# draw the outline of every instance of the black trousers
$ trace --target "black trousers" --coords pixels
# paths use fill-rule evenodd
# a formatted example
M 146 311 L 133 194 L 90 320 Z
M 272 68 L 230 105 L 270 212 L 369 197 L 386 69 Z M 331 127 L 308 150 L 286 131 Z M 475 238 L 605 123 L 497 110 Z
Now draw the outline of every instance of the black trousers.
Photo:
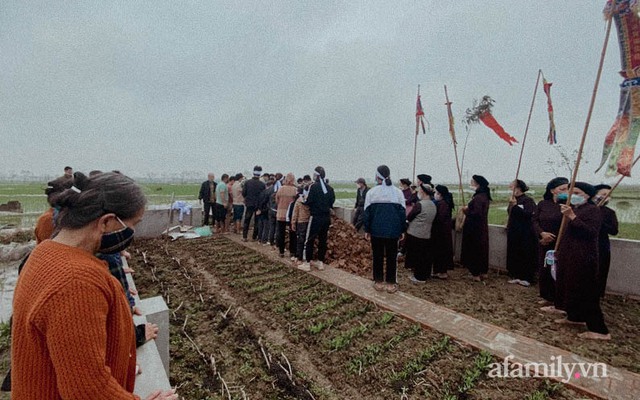
M 301 261 L 304 259 L 305 249 L 305 244 L 307 235 L 308 225 L 308 221 L 303 223 L 296 223 L 296 247 L 295 254 L 297 259 Z
M 414 269 L 414 274 L 415 278 L 422 281 L 426 280 L 431 276 L 433 260 L 432 258 L 433 252 L 432 253 L 431 239 L 421 239 L 408 234 L 406 236 L 405 249 L 406 251 L 405 266 Z
M 384 280 L 388 283 L 395 284 L 397 279 L 397 264 L 398 238 L 387 238 L 371 237 L 371 242 L 373 257 L 373 277 L 375 282 L 381 282 Z M 384 272 L 384 261 L 386 257 L 386 279 Z
M 581 301 L 568 301 L 566 309 L 568 320 L 576 322 L 585 322 L 588 330 L 594 332 L 602 334 L 608 334 L 609 332 L 604 320 L 603 314 L 600 305 L 600 294 L 596 289 L 589 296 Z
M 215 208 L 215 203 L 205 202 L 203 202 L 203 208 L 204 216 L 203 225 L 209 225 L 209 219 L 211 215 L 211 221 L 213 222 L 215 219 L 215 214 L 214 216 Z
M 314 244 L 316 237 L 318 240 L 317 260 L 323 262 L 324 262 L 327 249 L 327 240 L 330 223 L 330 215 L 312 216 L 309 222 L 310 225 L 308 229 L 305 244 L 305 258 L 307 262 L 311 261 L 313 257 Z
M 249 228 L 251 220 L 255 213 L 256 208 L 251 206 L 247 206 L 245 212 L 244 222 L 243 229 L 243 238 L 247 240 Z M 258 236 L 258 223 L 254 219 L 254 227 L 252 236 L 253 240 L 256 240 Z

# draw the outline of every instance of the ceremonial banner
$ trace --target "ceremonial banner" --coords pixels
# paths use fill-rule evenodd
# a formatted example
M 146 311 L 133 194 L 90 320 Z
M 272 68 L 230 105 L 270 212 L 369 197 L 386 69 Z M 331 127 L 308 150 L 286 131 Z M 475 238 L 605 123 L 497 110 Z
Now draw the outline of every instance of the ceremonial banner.
M 423 134 L 426 134 L 424 120 L 425 122 L 424 112 L 422 107 L 420 95 L 418 93 L 417 97 L 416 110 L 416 135 L 418 132 L 418 127 L 421 126 L 422 128 Z
M 496 121 L 491 112 L 494 101 L 490 96 L 484 96 L 480 102 L 474 101 L 474 106 L 466 111 L 465 121 L 467 126 L 480 121 L 486 126 L 491 129 L 503 140 L 511 146 L 515 143 L 519 143 L 516 139 L 505 131 L 503 127 Z
M 621 75 L 624 79 L 621 88 L 618 115 L 607 135 L 604 143 L 601 162 L 596 172 L 606 164 L 606 176 L 612 176 L 619 174 L 630 177 L 636 143 L 640 134 L 640 19 L 638 15 L 638 5 L 637 0 L 608 0 L 604 12 L 606 18 L 613 18 L 617 29 L 622 63 Z
M 543 89 L 547 97 L 548 112 L 549 118 L 550 127 L 549 128 L 549 132 L 547 140 L 549 144 L 557 144 L 556 131 L 554 120 L 554 112 L 550 92 L 552 84 L 543 77 Z

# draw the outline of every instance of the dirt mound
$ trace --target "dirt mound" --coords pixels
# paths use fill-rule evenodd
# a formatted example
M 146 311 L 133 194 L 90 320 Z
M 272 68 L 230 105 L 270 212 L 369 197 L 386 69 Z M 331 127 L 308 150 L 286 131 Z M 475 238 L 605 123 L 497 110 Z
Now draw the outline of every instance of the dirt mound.
M 327 262 L 338 268 L 343 269 L 361 276 L 367 276 L 371 275 L 372 267 L 372 255 L 370 242 L 364 238 L 364 234 L 357 232 L 355 228 L 350 224 L 339 218 L 334 218 L 329 232 L 327 256 Z

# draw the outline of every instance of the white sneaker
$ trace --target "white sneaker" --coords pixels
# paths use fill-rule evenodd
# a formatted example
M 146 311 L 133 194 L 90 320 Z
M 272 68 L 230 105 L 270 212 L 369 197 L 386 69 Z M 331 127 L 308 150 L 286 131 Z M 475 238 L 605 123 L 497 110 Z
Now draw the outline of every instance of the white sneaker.
M 295 261 L 297 258 L 295 256 L 291 256 L 293 257 L 290 257 L 291 261 Z
M 426 283 L 426 280 L 419 280 L 413 275 L 412 274 L 409 278 L 412 283 L 417 284 L 422 284 Z
M 521 281 L 518 279 L 511 279 L 513 280 L 509 280 L 508 283 L 511 284 L 519 284 Z
M 324 263 L 321 261 L 319 261 L 315 263 L 315 265 L 319 271 L 323 271 L 325 268 Z
M 308 262 L 304 262 L 298 266 L 298 269 L 303 270 L 301 271 L 310 272 L 311 270 L 311 266 Z
M 530 285 L 530 283 L 528 281 L 524 280 L 520 280 L 519 282 L 516 282 L 522 286 L 527 287 L 531 286 Z

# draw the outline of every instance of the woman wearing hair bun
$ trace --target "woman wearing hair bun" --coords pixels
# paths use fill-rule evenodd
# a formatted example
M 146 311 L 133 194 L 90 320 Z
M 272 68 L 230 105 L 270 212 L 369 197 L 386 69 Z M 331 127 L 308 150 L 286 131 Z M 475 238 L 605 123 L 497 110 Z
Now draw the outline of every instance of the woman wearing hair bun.
M 561 212 L 560 205 L 566 201 L 569 182 L 567 178 L 561 177 L 557 177 L 548 182 L 543 198 L 538 204 L 532 221 L 535 234 L 538 241 L 538 258 L 537 262 L 538 273 L 539 295 L 542 299 L 538 303 L 543 305 L 542 310 L 548 312 L 562 312 L 562 310 L 556 310 L 554 306 L 556 288 L 554 279 L 551 277 L 550 268 L 545 266 L 545 256 L 548 250 L 554 250 L 556 237 L 560 229 L 561 223 L 563 217 Z
M 509 276 L 512 278 L 508 283 L 513 283 L 528 287 L 533 283 L 536 271 L 537 253 L 537 245 L 532 223 L 532 219 L 536 209 L 536 205 L 532 198 L 525 194 L 529 189 L 525 182 L 519 179 L 512 182 L 509 187 L 512 191 L 514 195 L 510 200 L 507 212 L 509 217 L 507 227 L 507 268 Z
M 14 293 L 11 355 L 12 399 L 139 399 L 133 393 L 135 379 L 136 351 L 135 335 L 128 303 L 120 283 L 112 277 L 104 263 L 95 257 L 95 253 L 114 253 L 123 250 L 133 239 L 133 228 L 142 218 L 146 200 L 139 186 L 122 174 L 106 173 L 92 178 L 81 177 L 75 181 L 74 186 L 58 195 L 54 205 L 60 207 L 57 223 L 59 231 L 53 240 L 44 240 L 33 250 L 22 271 Z M 160 392 L 156 391 L 146 399 L 177 399 L 173 391 Z
M 376 178 L 377 185 L 369 190 L 365 202 L 363 219 L 366 239 L 371 241 L 373 256 L 373 270 L 374 288 L 379 291 L 386 290 L 390 293 L 395 293 L 397 289 L 397 261 L 398 241 L 403 234 L 406 225 L 405 200 L 402 191 L 392 185 L 389 168 L 385 165 L 377 167 Z M 384 262 L 385 258 L 387 268 L 384 274 Z
M 55 215 L 57 214 L 57 210 L 53 206 L 56 196 L 63 192 L 63 191 L 72 187 L 75 180 L 65 175 L 47 183 L 45 191 L 50 208 L 41 215 L 38 219 L 34 230 L 34 234 L 36 238 L 36 243 L 38 244 L 47 239 L 51 238 L 55 229 Z
M 412 210 L 407 217 L 409 224 L 407 229 L 406 242 L 406 257 L 405 264 L 407 268 L 412 268 L 414 272 L 410 279 L 414 283 L 424 283 L 431 274 L 433 257 L 432 236 L 432 226 L 438 210 L 432 200 L 433 196 L 433 191 L 431 187 L 421 183 L 418 190 L 418 196 L 419 200 L 414 206 Z
M 436 185 L 434 197 L 437 209 L 436 217 L 433 223 L 432 232 L 432 237 L 434 256 L 433 271 L 436 278 L 443 279 L 448 279 L 447 271 L 452 270 L 454 266 L 453 257 L 453 241 L 452 232 L 453 228 L 452 217 L 452 212 L 455 207 L 452 195 L 447 187 L 443 185 Z
M 488 271 L 489 245 L 488 226 L 488 212 L 491 199 L 489 183 L 482 175 L 473 175 L 471 182 L 471 187 L 475 192 L 470 202 L 462 209 L 466 217 L 463 231 L 461 260 L 463 265 L 468 268 L 472 275 L 474 281 L 480 281 L 486 278 Z

